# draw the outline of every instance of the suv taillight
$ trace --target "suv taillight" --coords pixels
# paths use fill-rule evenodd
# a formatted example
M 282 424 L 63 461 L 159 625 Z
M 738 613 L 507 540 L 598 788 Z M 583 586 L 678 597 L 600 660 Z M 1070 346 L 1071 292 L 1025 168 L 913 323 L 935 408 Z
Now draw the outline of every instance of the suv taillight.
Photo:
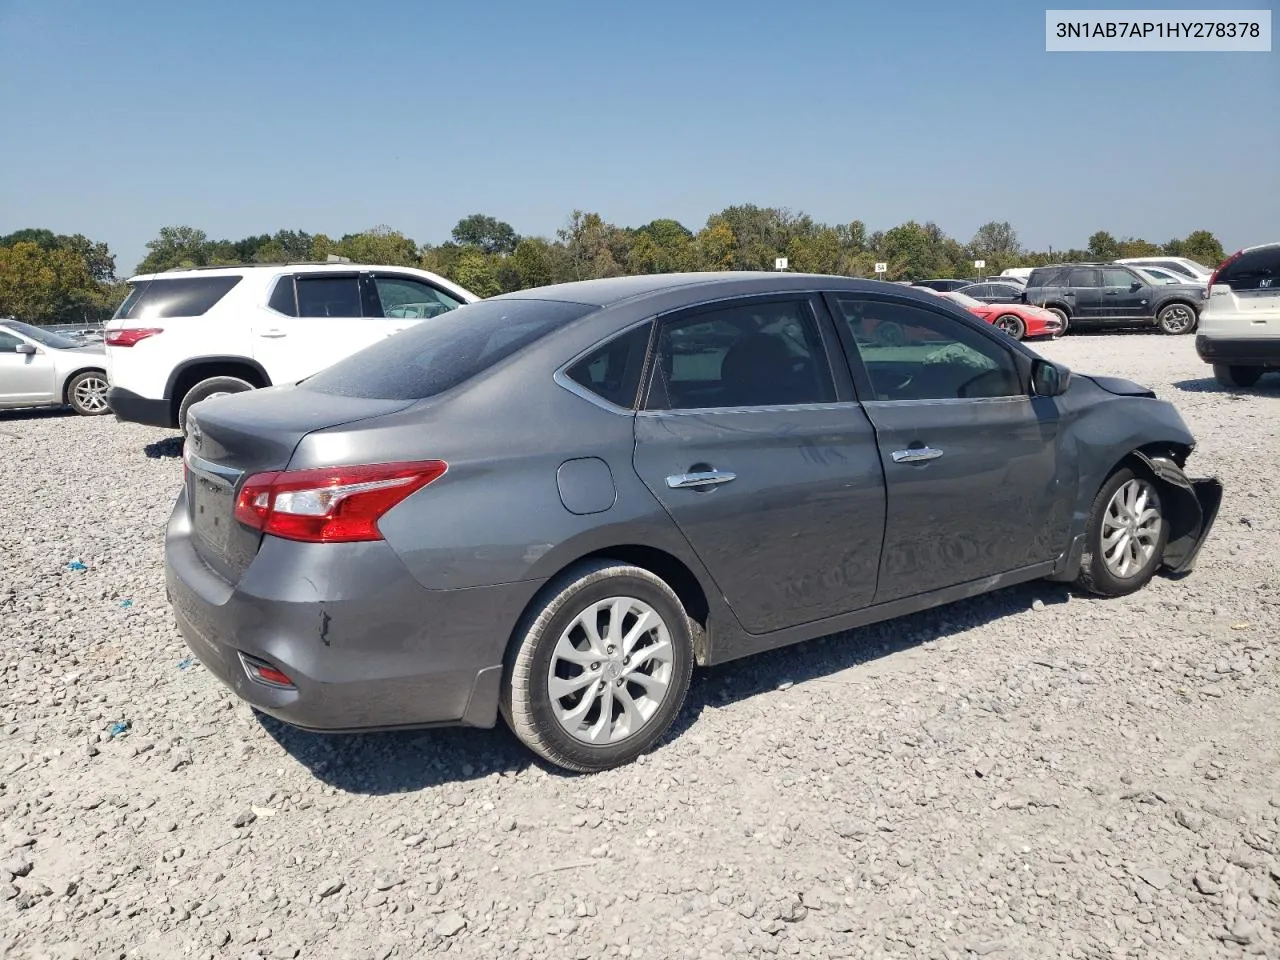
M 234 512 L 236 519 L 253 529 L 285 539 L 312 543 L 374 541 L 384 539 L 376 524 L 384 514 L 418 490 L 440 477 L 447 471 L 447 463 L 436 460 L 263 473 L 248 477 L 238 495 Z
M 106 345 L 120 347 L 132 347 L 140 341 L 163 332 L 163 328 L 127 328 L 108 331 L 105 338 Z
M 1211 276 L 1206 287 L 1206 296 L 1210 295 L 1213 286 L 1217 281 L 1220 274 L 1232 263 L 1242 255 L 1243 250 L 1238 250 L 1220 263 Z

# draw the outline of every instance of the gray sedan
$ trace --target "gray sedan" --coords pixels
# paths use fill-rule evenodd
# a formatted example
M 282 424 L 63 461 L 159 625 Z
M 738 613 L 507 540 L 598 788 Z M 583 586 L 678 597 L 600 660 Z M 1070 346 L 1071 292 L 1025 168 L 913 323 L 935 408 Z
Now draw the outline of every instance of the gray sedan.
M 0 320 L 0 409 L 69 406 L 80 415 L 102 415 L 110 412 L 106 400 L 107 382 L 104 348 L 100 345 L 88 346 L 42 328 L 11 319 Z
M 205 401 L 191 409 L 185 480 L 166 531 L 167 588 L 181 633 L 207 667 L 253 706 L 299 727 L 328 731 L 463 724 L 489 728 L 501 715 L 525 744 L 552 763 L 582 772 L 631 761 L 661 736 L 679 712 L 694 668 L 887 619 L 1041 577 L 1111 597 L 1141 589 L 1157 571 L 1188 572 L 1218 511 L 1221 484 L 1182 472 L 1195 443 L 1175 408 L 1136 383 L 1069 372 L 933 294 L 888 283 L 792 274 L 722 273 L 617 278 L 535 289 L 479 302 L 422 323 L 297 384 Z M 883 344 L 874 328 L 890 321 L 905 330 L 901 343 Z

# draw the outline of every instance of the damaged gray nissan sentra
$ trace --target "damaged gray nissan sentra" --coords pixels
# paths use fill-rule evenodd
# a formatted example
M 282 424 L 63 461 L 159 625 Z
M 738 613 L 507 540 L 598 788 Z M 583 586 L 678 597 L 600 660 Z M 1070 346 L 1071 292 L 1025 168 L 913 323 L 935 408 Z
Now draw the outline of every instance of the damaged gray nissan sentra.
M 300 383 L 205 401 L 191 408 L 184 485 L 167 528 L 167 587 L 181 633 L 206 666 L 254 707 L 304 729 L 342 731 L 456 724 L 493 727 L 500 713 L 522 741 L 552 763 L 581 772 L 631 761 L 664 734 L 682 705 L 693 669 L 1043 577 L 1109 597 L 1137 591 L 1159 571 L 1188 573 L 1217 514 L 1222 485 L 1183 473 L 1195 442 L 1175 408 L 1130 381 L 1072 373 L 939 297 L 890 283 L 780 273 L 712 273 L 607 279 L 534 289 L 471 304 L 391 337 Z

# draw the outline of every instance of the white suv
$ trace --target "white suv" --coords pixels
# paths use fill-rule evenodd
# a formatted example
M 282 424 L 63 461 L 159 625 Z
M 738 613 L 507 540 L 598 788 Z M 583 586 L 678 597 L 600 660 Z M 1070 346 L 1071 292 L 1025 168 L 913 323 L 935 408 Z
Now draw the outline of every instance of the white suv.
M 1212 275 L 1212 270 L 1197 262 L 1188 258 L 1176 257 L 1156 257 L 1121 258 L 1113 262 L 1142 268 L 1151 267 L 1157 267 L 1171 272 L 1182 277 L 1182 283 L 1204 283 Z
M 416 323 L 480 298 L 433 273 L 411 268 L 334 263 L 182 269 L 130 278 L 131 291 L 106 327 L 107 374 L 110 386 L 106 399 L 118 419 L 171 428 L 184 428 L 188 408 L 211 396 L 295 382 Z
M 1207 300 L 1202 310 L 1196 340 L 1196 349 L 1201 359 L 1212 365 L 1216 379 L 1225 387 L 1252 387 L 1268 369 L 1280 369 L 1280 242 L 1242 249 L 1223 262 L 1210 281 Z

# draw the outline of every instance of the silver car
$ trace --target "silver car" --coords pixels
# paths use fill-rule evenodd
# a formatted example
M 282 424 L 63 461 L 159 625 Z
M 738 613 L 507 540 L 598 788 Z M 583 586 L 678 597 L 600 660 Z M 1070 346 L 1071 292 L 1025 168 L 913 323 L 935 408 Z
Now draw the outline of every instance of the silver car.
M 100 345 L 85 345 L 47 330 L 12 319 L 0 321 L 0 409 L 70 406 L 76 413 L 88 416 L 110 413 L 106 400 L 107 383 L 105 349 Z

